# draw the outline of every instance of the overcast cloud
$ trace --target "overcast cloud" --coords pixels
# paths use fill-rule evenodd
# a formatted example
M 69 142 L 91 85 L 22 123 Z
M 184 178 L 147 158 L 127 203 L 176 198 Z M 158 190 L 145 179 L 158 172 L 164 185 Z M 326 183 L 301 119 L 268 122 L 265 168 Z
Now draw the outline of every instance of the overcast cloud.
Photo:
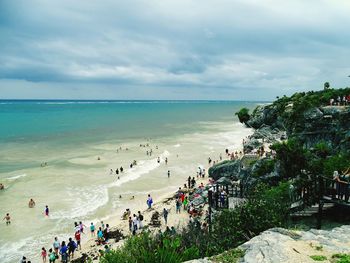
M 22 0 L 0 0 L 0 98 L 111 99 L 222 99 L 245 100 L 269 100 L 278 95 L 291 94 L 296 91 L 321 89 L 325 80 L 335 87 L 350 86 L 350 31 L 350 0 L 213 0 L 157 0 L 130 0 L 126 1 L 106 0 L 93 1 L 83 0 Z

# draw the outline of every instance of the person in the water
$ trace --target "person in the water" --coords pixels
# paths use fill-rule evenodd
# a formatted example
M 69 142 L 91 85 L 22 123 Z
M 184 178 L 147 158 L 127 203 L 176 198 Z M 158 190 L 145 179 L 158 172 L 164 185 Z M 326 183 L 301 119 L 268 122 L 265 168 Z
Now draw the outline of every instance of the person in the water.
M 4 220 L 6 220 L 6 225 L 10 225 L 11 223 L 11 218 L 9 213 L 7 213 L 3 219 Z
M 28 204 L 29 209 L 30 208 L 34 208 L 35 206 L 35 201 L 31 198 Z
M 44 213 L 45 213 L 45 216 L 49 216 L 49 209 L 48 205 L 46 205 Z

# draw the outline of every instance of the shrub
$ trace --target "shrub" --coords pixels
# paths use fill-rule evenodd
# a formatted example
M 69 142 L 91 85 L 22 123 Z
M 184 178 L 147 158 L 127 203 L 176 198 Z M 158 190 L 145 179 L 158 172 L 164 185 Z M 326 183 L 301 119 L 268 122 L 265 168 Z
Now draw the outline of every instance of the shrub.
M 323 261 L 327 260 L 327 257 L 322 255 L 312 255 L 309 257 L 315 261 Z
M 337 260 L 336 263 L 350 263 L 350 255 L 348 254 L 334 254 L 333 256 L 332 254 L 332 259 L 336 259 Z
M 249 110 L 250 109 L 245 108 L 241 108 L 243 109 L 239 109 L 241 110 L 235 113 L 235 115 L 237 115 L 239 120 L 241 123 L 245 123 L 250 119 Z

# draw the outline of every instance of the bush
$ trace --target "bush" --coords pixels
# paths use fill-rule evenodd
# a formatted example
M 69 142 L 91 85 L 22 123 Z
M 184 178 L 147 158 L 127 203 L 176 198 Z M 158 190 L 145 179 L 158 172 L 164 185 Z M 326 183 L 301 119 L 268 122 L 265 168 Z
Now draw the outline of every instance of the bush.
M 245 123 L 250 119 L 249 110 L 250 109 L 245 108 L 241 108 L 243 109 L 239 109 L 241 110 L 235 113 L 235 115 L 237 115 L 239 120 L 241 123 Z
M 315 261 L 323 261 L 327 260 L 327 257 L 322 255 L 312 255 L 309 257 Z
M 117 249 L 105 254 L 103 258 L 99 261 L 102 263 L 109 263 L 116 262 L 120 263 L 135 262 L 151 263 L 155 262 L 164 263 L 175 263 L 198 258 L 199 254 L 198 249 L 193 245 L 187 247 L 182 245 L 181 237 L 177 235 L 173 236 L 166 235 L 164 236 L 154 236 L 149 232 L 142 232 L 140 235 L 131 237 L 126 240 L 126 242 L 122 248 Z
M 339 263 L 350 263 L 350 255 L 348 254 L 334 254 L 333 256 L 332 254 L 332 259 L 336 259 L 337 261 L 334 262 Z
M 278 143 L 271 146 L 271 150 L 272 149 L 276 151 L 276 158 L 279 162 L 280 166 L 280 172 L 282 176 L 286 179 L 294 178 L 299 175 L 301 175 L 301 170 L 305 169 L 307 164 L 306 151 L 303 146 L 297 139 L 291 139 L 286 142 Z

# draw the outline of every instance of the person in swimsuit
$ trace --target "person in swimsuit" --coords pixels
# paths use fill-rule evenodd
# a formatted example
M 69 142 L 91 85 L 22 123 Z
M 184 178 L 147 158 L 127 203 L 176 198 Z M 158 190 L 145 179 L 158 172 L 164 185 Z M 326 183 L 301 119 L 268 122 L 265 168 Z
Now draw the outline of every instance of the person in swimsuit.
M 91 222 L 90 228 L 91 236 L 91 237 L 95 236 L 95 227 L 93 223 Z
M 7 213 L 5 217 L 4 216 L 3 220 L 6 220 L 6 225 L 10 225 L 11 223 L 11 218 L 9 213 Z
M 43 262 L 44 263 L 46 263 L 47 256 L 47 252 L 45 248 L 43 246 L 42 248 L 41 255 Z
M 1 182 L 0 185 L 0 190 L 4 190 L 4 186 Z

